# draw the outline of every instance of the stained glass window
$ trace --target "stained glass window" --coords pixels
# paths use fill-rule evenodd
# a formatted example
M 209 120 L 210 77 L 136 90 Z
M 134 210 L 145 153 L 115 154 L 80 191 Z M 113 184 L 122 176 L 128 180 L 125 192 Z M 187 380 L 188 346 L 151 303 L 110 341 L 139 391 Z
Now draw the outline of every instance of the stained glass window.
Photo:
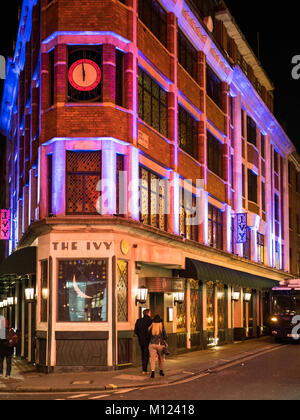
M 118 286 L 117 284 L 118 304 L 118 322 L 128 322 L 128 262 L 123 260 L 118 260 L 117 264 Z
M 140 218 L 142 222 L 165 231 L 167 227 L 168 201 L 167 181 L 159 177 L 155 174 L 142 167 L 141 166 L 140 171 L 141 186 L 140 191 Z
M 47 304 L 48 300 L 46 299 L 46 295 L 43 295 L 43 290 L 49 289 L 48 288 L 48 262 L 47 260 L 43 260 L 42 262 L 41 260 L 41 292 L 42 290 L 41 297 L 41 322 L 47 322 Z
M 58 266 L 58 322 L 107 322 L 107 260 L 82 259 L 80 260 L 60 260 Z
M 210 338 L 214 338 L 215 312 L 215 305 L 214 298 L 215 300 L 214 293 L 214 283 L 212 282 L 208 282 L 206 286 L 207 294 L 207 327 L 208 337 Z

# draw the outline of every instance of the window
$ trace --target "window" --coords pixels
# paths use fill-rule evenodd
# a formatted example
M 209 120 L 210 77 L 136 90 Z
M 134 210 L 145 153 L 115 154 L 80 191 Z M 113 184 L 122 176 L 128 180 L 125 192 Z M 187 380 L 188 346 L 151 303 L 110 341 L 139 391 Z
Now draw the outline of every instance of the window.
M 220 177 L 223 178 L 223 144 L 208 131 L 207 132 L 207 145 L 208 161 L 207 159 L 208 165 L 208 169 Z
M 278 175 L 279 173 L 279 156 L 278 152 L 274 149 L 274 170 Z
M 243 257 L 246 259 L 251 260 L 251 233 L 249 228 L 247 228 L 247 242 L 243 244 Z
M 67 160 L 66 193 L 66 208 L 67 214 L 99 214 L 97 210 L 99 205 L 100 194 L 97 190 L 97 185 L 101 178 L 101 152 L 79 152 L 67 151 L 66 160 Z
M 49 107 L 53 106 L 55 101 L 55 49 L 52 49 L 49 53 Z
M 180 234 L 186 238 L 191 240 L 198 241 L 198 229 L 197 212 L 196 208 L 197 204 L 197 200 L 195 195 L 193 195 L 185 190 L 181 190 L 180 218 Z
M 280 261 L 280 245 L 278 241 L 275 241 L 275 268 L 279 270 L 280 270 L 281 266 Z
M 128 262 L 123 260 L 117 260 L 117 269 L 118 283 L 117 287 L 118 299 L 118 322 L 128 322 Z
M 247 142 L 253 144 L 256 148 L 257 142 L 257 137 L 256 124 L 253 119 L 249 116 L 247 116 Z
M 149 125 L 164 136 L 166 137 L 168 136 L 168 132 L 167 128 L 168 124 L 168 120 L 167 116 L 168 112 L 168 96 L 166 92 L 145 72 L 139 68 L 138 96 L 139 106 L 139 117 Z
M 116 105 L 123 107 L 125 106 L 124 103 L 124 53 L 118 50 L 116 50 Z
M 107 322 L 107 260 L 87 259 L 80 260 L 64 260 L 58 262 L 58 322 Z
M 248 200 L 253 202 L 256 203 L 258 202 L 258 198 L 257 189 L 258 188 L 257 175 L 252 172 L 253 171 L 248 169 Z
M 244 199 L 246 196 L 246 180 L 245 171 L 246 169 L 244 164 L 242 164 L 242 195 Z
M 184 108 L 179 105 L 178 110 L 178 129 L 179 143 L 179 147 L 193 157 L 198 160 L 198 123 Z
M 181 30 L 178 30 L 178 61 L 196 82 L 198 82 L 198 52 L 186 37 Z
M 138 2 L 138 8 L 139 18 L 143 23 L 155 36 L 166 48 L 167 44 L 167 14 L 164 10 L 156 0 L 143 0 Z
M 127 210 L 127 184 L 126 182 L 127 180 L 123 178 L 123 175 L 125 167 L 125 163 L 124 156 L 119 154 L 117 154 L 116 163 L 116 193 L 117 203 L 116 207 L 118 215 L 122 215 L 126 214 Z M 121 175 L 122 172 L 122 177 Z
M 207 88 L 207 94 L 214 102 L 220 109 L 223 109 L 222 100 L 222 83 L 221 81 L 211 68 L 211 67 L 207 65 L 206 68 Z
M 159 177 L 155 174 L 142 167 L 140 169 L 141 188 L 140 207 L 140 218 L 142 222 L 156 228 L 163 230 L 167 230 L 167 216 L 168 212 L 167 189 L 167 181 Z
M 43 260 L 42 262 L 41 260 L 41 314 L 40 321 L 43 322 L 47 322 L 48 316 L 47 318 L 47 314 L 48 290 L 48 262 L 47 260 Z
M 275 219 L 277 221 L 279 221 L 279 198 L 277 194 L 275 194 L 274 199 L 274 203 Z
M 263 234 L 257 233 L 257 237 L 258 255 L 258 262 L 264 264 L 264 252 L 265 238 Z
M 208 237 L 209 245 L 214 248 L 221 250 L 223 249 L 223 215 L 221 211 L 215 207 L 209 204 L 208 207 Z
M 48 155 L 47 158 L 47 171 L 48 197 L 48 216 L 52 216 L 52 194 L 53 184 L 52 186 L 53 180 L 53 160 L 52 155 Z
M 264 160 L 265 158 L 265 137 L 262 133 L 261 135 L 261 156 Z
M 297 253 L 297 276 L 300 276 L 300 253 Z
M 262 211 L 265 212 L 266 212 L 266 199 L 265 184 L 263 181 L 261 185 L 262 185 Z

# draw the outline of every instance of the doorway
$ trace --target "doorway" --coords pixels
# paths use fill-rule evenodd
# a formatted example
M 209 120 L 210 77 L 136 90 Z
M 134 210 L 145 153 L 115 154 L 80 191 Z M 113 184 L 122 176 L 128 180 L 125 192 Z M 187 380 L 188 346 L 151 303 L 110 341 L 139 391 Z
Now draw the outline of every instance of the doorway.
M 150 293 L 150 305 L 151 315 L 153 319 L 155 315 L 159 315 L 162 320 L 164 320 L 164 293 Z

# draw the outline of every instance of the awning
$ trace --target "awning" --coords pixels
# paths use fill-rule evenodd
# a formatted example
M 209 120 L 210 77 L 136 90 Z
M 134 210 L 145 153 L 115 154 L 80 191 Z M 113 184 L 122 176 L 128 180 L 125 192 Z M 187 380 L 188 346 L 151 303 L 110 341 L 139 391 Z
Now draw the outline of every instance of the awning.
M 14 252 L 7 258 L 4 261 L 0 266 L 0 277 L 16 275 L 16 276 L 20 276 L 34 274 L 36 273 L 37 247 L 27 247 Z
M 241 271 L 235 270 L 196 260 L 187 258 L 186 261 L 186 270 L 180 271 L 180 277 L 191 278 L 205 282 L 216 282 L 218 281 L 224 284 L 246 288 L 260 289 L 271 288 L 278 286 L 279 282 L 268 278 L 255 275 Z

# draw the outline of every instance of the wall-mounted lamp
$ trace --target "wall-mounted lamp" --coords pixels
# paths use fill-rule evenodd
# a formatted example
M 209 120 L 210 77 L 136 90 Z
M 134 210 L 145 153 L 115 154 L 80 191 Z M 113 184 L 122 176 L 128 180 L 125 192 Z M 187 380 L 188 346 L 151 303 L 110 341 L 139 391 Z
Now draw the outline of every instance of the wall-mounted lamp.
M 245 293 L 244 298 L 244 299 L 246 302 L 250 302 L 252 297 L 252 294 L 250 293 Z
M 147 301 L 148 294 L 148 290 L 144 285 L 137 290 L 136 303 L 136 304 L 140 303 L 141 304 L 145 304 Z
M 8 302 L 6 298 L 4 301 L 3 299 L 3 307 L 7 307 L 8 306 Z
M 239 301 L 240 299 L 240 292 L 233 292 L 232 300 L 235 301 Z
M 177 304 L 182 304 L 184 301 L 185 297 L 185 293 L 183 292 L 177 292 L 176 294 L 175 292 L 174 299 L 174 303 Z
M 35 292 L 34 288 L 28 288 L 26 289 L 25 290 L 25 298 L 27 302 L 32 303 L 35 301 L 34 296 Z
M 49 296 L 49 289 L 47 288 L 43 288 L 42 291 L 42 296 L 43 300 L 47 300 Z
M 14 304 L 14 297 L 9 297 L 8 299 L 7 297 L 8 306 L 13 306 Z

